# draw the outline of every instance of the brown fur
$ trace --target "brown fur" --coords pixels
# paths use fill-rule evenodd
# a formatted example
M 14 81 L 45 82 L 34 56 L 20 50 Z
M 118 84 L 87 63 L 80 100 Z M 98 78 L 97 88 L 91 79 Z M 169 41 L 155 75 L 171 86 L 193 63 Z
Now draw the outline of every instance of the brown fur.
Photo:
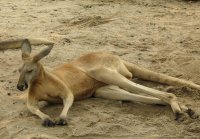
M 39 62 L 39 60 L 49 54 L 52 48 L 53 47 L 48 47 L 35 56 L 30 57 L 31 49 L 30 45 L 26 39 L 22 45 L 22 55 L 26 54 L 26 58 L 22 57 L 24 61 L 24 65 L 22 69 L 20 79 L 18 83 L 19 88 L 23 89 L 26 82 L 29 82 L 30 85 L 28 99 L 28 107 L 30 111 L 38 116 L 43 119 L 43 126 L 54 126 L 55 124 L 51 118 L 47 115 L 41 112 L 36 104 L 40 101 L 43 100 L 53 103 L 63 102 L 64 106 L 63 110 L 59 118 L 56 122 L 56 124 L 61 125 L 66 124 L 66 119 L 67 113 L 72 104 L 74 100 L 79 100 L 91 97 L 92 96 L 120 100 L 138 101 L 150 104 L 167 104 L 171 105 L 173 112 L 177 115 L 177 113 L 182 113 L 189 110 L 188 108 L 178 102 L 176 97 L 174 94 L 168 93 L 163 92 L 134 83 L 130 79 L 134 76 L 143 79 L 164 83 L 172 85 L 186 85 L 200 90 L 200 86 L 191 82 L 186 81 L 165 75 L 161 74 L 145 69 L 123 60 L 118 56 L 103 52 L 97 52 L 88 54 L 81 57 L 68 63 L 63 65 L 56 68 L 50 72 L 45 71 L 43 67 Z M 148 97 L 144 96 L 131 94 L 130 92 L 141 92 L 149 95 L 153 97 Z M 33 68 L 32 72 L 28 72 Z

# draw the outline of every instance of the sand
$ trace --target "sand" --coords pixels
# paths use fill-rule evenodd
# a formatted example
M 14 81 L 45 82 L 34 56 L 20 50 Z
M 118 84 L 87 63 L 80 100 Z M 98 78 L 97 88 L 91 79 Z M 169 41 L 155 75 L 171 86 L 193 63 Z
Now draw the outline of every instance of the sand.
M 89 52 L 106 50 L 113 52 L 124 59 L 152 70 L 188 80 L 200 84 L 200 25 L 200 3 L 177 0 L 86 0 L 22 0 L 18 1 L 14 0 L 0 0 L 0 40 L 4 40 L 16 38 L 44 38 L 56 43 L 50 55 L 41 61 L 46 68 L 52 68 L 62 63 L 65 63 L 72 59 Z M 22 63 L 20 50 L 7 50 L 5 51 L 0 51 L 0 138 L 34 139 L 79 138 L 84 138 L 88 139 L 96 138 L 148 138 L 153 139 L 162 138 L 199 138 L 200 134 L 200 120 L 187 119 L 180 123 L 174 120 L 174 116 L 170 107 L 168 106 L 163 107 L 159 106 L 133 103 L 120 103 L 122 102 L 96 98 L 92 98 L 81 101 L 75 102 L 69 112 L 68 119 L 68 126 L 57 126 L 53 128 L 46 128 L 41 126 L 41 120 L 29 112 L 26 106 L 26 93 L 19 92 L 16 88 L 17 81 L 19 75 L 17 71 Z M 176 94 L 181 102 L 192 108 L 200 115 L 200 91 L 186 87 L 180 87 L 166 86 L 145 81 L 135 80 L 140 84 Z M 57 117 L 62 109 L 62 105 L 53 105 L 42 110 L 53 117 Z M 37 52 L 46 46 L 33 46 L 33 51 Z

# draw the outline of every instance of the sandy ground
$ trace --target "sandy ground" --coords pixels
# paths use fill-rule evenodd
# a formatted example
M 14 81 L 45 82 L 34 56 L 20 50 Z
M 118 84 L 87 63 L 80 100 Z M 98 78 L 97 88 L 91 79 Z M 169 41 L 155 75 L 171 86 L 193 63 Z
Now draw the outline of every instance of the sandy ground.
M 92 51 L 104 50 L 113 52 L 119 55 L 124 59 L 143 66 L 158 72 L 165 73 L 169 75 L 193 81 L 200 84 L 200 17 L 200 2 L 187 2 L 179 0 L 86 0 L 22 0 L 18 1 L 14 0 L 0 0 L 0 40 L 4 40 L 12 38 L 27 38 L 31 37 L 40 38 L 45 38 L 55 42 L 55 47 L 49 56 L 41 62 L 48 68 L 52 68 L 71 59 Z M 181 123 L 177 123 L 169 106 L 164 107 L 131 103 L 122 103 L 115 101 L 93 98 L 77 102 L 75 102 L 68 115 L 69 125 L 63 127 L 45 128 L 41 126 L 41 121 L 38 117 L 31 114 L 26 107 L 26 100 L 23 93 L 17 91 L 16 87 L 18 76 L 17 69 L 22 64 L 20 50 L 9 50 L 0 52 L 0 138 L 39 139 L 44 138 L 48 139 L 65 138 L 148 138 L 152 139 L 157 138 L 193 138 L 195 139 L 200 137 L 200 120 L 195 120 L 187 119 Z M 200 114 L 200 91 L 184 87 L 171 87 L 143 81 L 136 81 L 142 84 L 148 86 L 165 91 L 172 92 L 178 96 L 179 100 L 195 110 Z M 62 105 L 46 107 L 43 111 L 54 117 L 58 116 L 62 109 Z M 34 52 L 38 51 L 46 46 L 34 46 Z

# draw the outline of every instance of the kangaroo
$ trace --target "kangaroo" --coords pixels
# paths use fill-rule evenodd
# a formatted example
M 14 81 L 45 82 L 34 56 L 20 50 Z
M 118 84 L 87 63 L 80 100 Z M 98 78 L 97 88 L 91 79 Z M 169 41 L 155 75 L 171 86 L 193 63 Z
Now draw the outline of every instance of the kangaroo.
M 34 114 L 38 116 L 42 119 L 42 125 L 48 127 L 52 127 L 56 125 L 67 125 L 67 114 L 74 101 L 88 98 L 92 96 L 106 99 L 126 101 L 137 102 L 149 104 L 153 104 L 170 105 L 175 115 L 175 119 L 179 120 L 187 114 L 192 118 L 198 118 L 198 115 L 193 110 L 178 102 L 177 97 L 173 94 L 160 91 L 135 83 L 131 80 L 133 77 L 166 84 L 171 85 L 188 86 L 200 90 L 200 86 L 192 82 L 172 77 L 151 71 L 133 64 L 127 61 L 120 59 L 120 57 L 106 52 L 96 52 L 85 55 L 66 64 L 57 67 L 50 72 L 45 70 L 40 61 L 43 58 L 49 54 L 53 47 L 53 44 L 47 47 L 35 55 L 31 55 L 31 45 L 29 40 L 25 39 L 22 44 L 21 48 L 22 54 L 23 66 L 19 69 L 20 75 L 17 86 L 18 90 L 23 91 L 29 88 L 27 103 L 28 109 Z M 40 111 L 38 104 L 39 101 L 46 101 L 50 103 L 63 103 L 64 106 L 62 112 L 56 120 L 52 120 L 51 117 Z M 143 93 L 149 96 L 145 96 L 137 93 Z

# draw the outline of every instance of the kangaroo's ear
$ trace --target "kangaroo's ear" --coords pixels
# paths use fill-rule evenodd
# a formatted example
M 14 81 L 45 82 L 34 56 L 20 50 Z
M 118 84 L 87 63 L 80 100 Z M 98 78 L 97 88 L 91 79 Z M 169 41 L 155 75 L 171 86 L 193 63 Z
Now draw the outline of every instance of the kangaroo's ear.
M 26 40 L 23 40 L 21 47 L 22 55 L 22 59 L 24 59 L 30 56 L 30 54 L 32 50 L 31 45 L 28 39 L 24 39 Z
M 44 49 L 33 57 L 33 61 L 36 62 L 37 62 L 43 58 L 48 55 L 53 47 L 53 45 L 49 45 L 48 47 Z

